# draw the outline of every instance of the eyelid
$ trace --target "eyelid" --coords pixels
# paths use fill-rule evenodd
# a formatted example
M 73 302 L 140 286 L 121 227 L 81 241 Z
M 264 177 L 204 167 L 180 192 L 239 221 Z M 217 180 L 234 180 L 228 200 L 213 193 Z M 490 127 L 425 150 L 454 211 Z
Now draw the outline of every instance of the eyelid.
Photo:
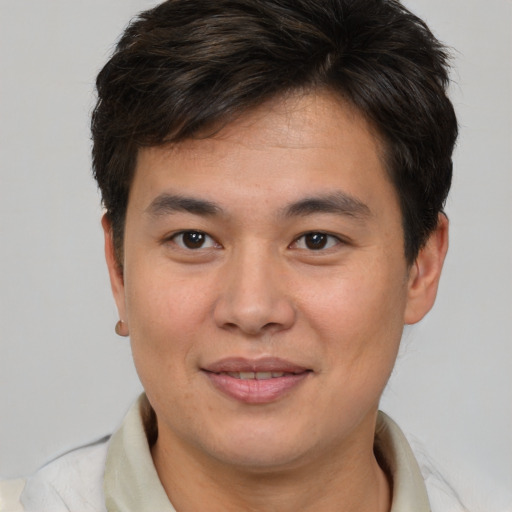
M 312 230 L 307 232 L 303 233 L 296 238 L 292 243 L 290 247 L 301 250 L 321 253 L 319 252 L 327 251 L 334 247 L 348 243 L 348 242 L 339 236 L 331 233 L 319 230 Z M 322 247 L 315 249 L 306 246 L 302 247 L 299 247 L 299 240 L 304 239 L 309 235 L 314 235 L 316 234 L 325 236 L 332 241 L 328 241 L 326 247 Z M 334 243 L 331 242 L 334 241 Z
M 164 243 L 171 242 L 176 245 L 179 249 L 192 252 L 202 250 L 207 250 L 217 248 L 221 248 L 221 246 L 212 236 L 205 232 L 201 230 L 197 229 L 185 229 L 173 233 L 165 238 Z M 204 236 L 206 240 L 205 244 L 199 247 L 195 248 L 188 247 L 182 242 L 184 241 L 179 242 L 178 239 L 184 235 L 193 233 L 199 234 Z
M 216 241 L 214 237 L 199 229 L 182 229 L 166 236 L 162 243 L 171 243 L 175 245 L 181 250 L 189 252 L 222 248 L 222 245 Z M 327 251 L 339 245 L 344 245 L 350 243 L 339 235 L 319 230 L 311 230 L 301 234 L 290 244 L 289 248 L 319 253 Z M 327 237 L 327 241 L 325 246 L 317 248 L 306 247 L 305 242 L 301 248 L 300 244 L 301 240 L 305 240 L 308 235 L 321 235 Z M 187 247 L 180 237 L 191 233 L 203 235 L 205 238 L 205 243 L 197 247 Z

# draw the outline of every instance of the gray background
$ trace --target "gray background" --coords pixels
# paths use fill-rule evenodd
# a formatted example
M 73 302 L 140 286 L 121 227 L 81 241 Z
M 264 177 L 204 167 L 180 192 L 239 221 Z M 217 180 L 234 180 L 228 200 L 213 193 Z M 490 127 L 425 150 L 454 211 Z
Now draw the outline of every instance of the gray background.
M 26 0 L 19 2 L 1 0 L 0 9 L 0 475 L 7 478 L 30 473 L 54 455 L 102 436 L 113 430 L 140 389 L 131 360 L 128 342 L 112 332 L 117 316 L 111 296 L 103 256 L 99 198 L 90 173 L 89 114 L 93 104 L 93 79 L 112 49 L 112 45 L 131 16 L 156 2 L 140 0 L 60 0 Z M 508 0 L 409 0 L 406 5 L 425 18 L 440 39 L 456 48 L 452 95 L 460 120 L 461 136 L 455 158 L 454 187 L 446 209 L 451 220 L 451 245 L 436 307 L 420 325 L 407 328 L 399 361 L 381 404 L 409 435 L 420 443 L 455 485 L 474 486 L 503 504 L 512 485 L 512 171 L 512 3 Z

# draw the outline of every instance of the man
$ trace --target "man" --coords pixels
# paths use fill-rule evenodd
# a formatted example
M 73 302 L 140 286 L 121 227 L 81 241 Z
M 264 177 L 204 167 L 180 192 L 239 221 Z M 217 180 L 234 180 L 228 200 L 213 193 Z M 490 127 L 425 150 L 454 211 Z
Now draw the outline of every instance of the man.
M 48 465 L 22 487 L 20 501 L 27 510 L 189 511 L 276 510 L 379 512 L 429 511 L 429 497 L 437 503 L 436 486 L 426 487 L 414 457 L 398 427 L 377 408 L 395 360 L 404 324 L 417 323 L 433 305 L 448 241 L 448 222 L 442 211 L 451 181 L 451 156 L 457 133 L 455 114 L 445 92 L 448 81 L 445 51 L 423 22 L 394 1 L 233 0 L 225 1 L 173 0 L 144 13 L 127 28 L 115 52 L 97 78 L 98 102 L 93 115 L 93 166 L 107 212 L 103 218 L 107 263 L 120 319 L 115 331 L 131 340 L 134 359 L 145 393 L 109 441 L 72 452 Z

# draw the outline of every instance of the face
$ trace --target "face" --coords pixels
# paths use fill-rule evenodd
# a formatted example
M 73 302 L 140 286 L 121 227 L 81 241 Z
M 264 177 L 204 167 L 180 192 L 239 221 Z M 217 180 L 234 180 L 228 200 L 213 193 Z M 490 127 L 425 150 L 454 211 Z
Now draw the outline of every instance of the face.
M 127 209 L 122 276 L 114 265 L 107 222 L 107 251 L 113 287 L 121 319 L 128 325 L 136 367 L 149 399 L 157 414 L 159 433 L 157 450 L 178 445 L 217 462 L 249 468 L 288 467 L 321 459 L 342 451 L 348 453 L 371 443 L 379 398 L 393 367 L 404 323 L 416 321 L 429 309 L 431 301 L 422 299 L 418 307 L 418 280 L 427 273 L 406 265 L 399 202 L 384 168 L 378 141 L 363 118 L 355 111 L 327 94 L 297 97 L 266 104 L 229 125 L 210 138 L 186 141 L 176 146 L 140 149 Z

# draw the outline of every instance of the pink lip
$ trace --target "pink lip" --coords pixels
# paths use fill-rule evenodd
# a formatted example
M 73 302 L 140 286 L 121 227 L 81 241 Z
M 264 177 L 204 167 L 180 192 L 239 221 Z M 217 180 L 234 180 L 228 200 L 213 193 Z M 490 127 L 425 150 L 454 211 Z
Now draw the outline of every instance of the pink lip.
M 203 368 L 204 373 L 215 387 L 226 395 L 244 403 L 253 404 L 263 404 L 273 402 L 286 395 L 306 379 L 312 371 L 308 369 L 278 358 L 264 358 L 256 360 L 252 360 L 241 358 L 228 358 L 216 362 Z M 226 374 L 238 372 L 262 372 L 287 373 L 284 376 L 261 380 L 253 379 L 240 379 Z

